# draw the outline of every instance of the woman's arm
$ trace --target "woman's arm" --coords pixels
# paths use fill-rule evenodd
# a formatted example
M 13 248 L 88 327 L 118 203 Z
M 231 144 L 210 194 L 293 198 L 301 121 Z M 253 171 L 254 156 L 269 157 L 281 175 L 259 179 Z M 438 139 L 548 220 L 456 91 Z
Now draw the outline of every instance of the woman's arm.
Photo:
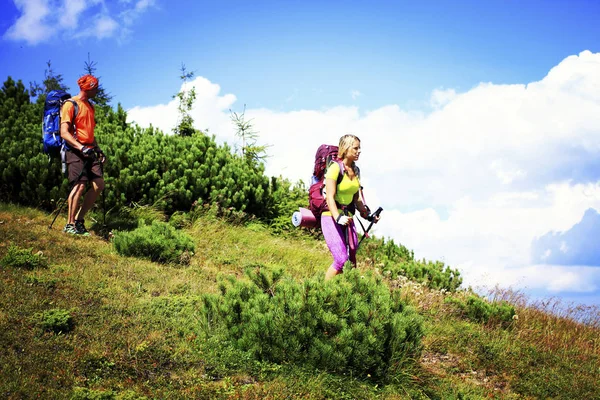
M 354 197 L 353 201 L 362 218 L 367 218 L 370 212 L 370 211 L 369 207 L 365 204 L 363 203 L 362 194 L 361 196 L 362 189 L 358 189 L 360 190 L 354 195 Z
M 333 217 L 336 221 L 339 216 L 339 212 L 335 200 L 335 196 L 337 189 L 337 183 L 334 179 L 326 178 L 325 181 L 326 199 L 327 205 Z

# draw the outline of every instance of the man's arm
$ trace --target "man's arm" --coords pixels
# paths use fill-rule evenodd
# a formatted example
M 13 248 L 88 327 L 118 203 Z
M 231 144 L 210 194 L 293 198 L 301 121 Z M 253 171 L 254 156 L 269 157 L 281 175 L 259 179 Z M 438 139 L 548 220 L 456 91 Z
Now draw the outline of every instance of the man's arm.
M 68 121 L 61 122 L 60 131 L 61 136 L 69 146 L 70 148 L 82 151 L 84 146 L 75 139 L 74 135 L 69 131 L 71 130 L 72 122 Z M 69 111 L 71 118 L 73 118 L 73 108 L 72 105 Z M 63 107 L 67 107 L 66 103 Z
M 84 146 L 76 140 L 74 136 L 70 133 L 70 129 L 71 123 L 67 122 L 62 122 L 61 125 L 61 136 L 71 148 L 81 151 L 82 150 Z

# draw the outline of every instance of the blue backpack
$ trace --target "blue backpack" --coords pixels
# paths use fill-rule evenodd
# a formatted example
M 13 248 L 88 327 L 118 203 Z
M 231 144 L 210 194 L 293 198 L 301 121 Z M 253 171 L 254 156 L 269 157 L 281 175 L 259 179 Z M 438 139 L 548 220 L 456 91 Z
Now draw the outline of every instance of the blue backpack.
M 67 101 L 71 102 L 74 106 L 74 112 L 73 121 L 78 114 L 78 106 L 76 102 L 70 99 L 72 95 L 62 90 L 53 90 L 48 93 L 45 102 L 42 127 L 42 140 L 44 153 L 50 157 L 60 155 L 65 147 L 65 143 L 60 134 L 60 128 L 61 124 L 60 117 L 60 111 L 63 104 Z

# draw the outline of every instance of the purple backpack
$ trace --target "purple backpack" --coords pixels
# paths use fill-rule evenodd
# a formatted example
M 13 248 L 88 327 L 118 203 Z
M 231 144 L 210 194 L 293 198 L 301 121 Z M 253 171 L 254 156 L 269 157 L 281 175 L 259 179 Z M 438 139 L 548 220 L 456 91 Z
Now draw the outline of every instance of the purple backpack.
M 338 154 L 338 146 L 322 144 L 317 150 L 315 157 L 315 161 L 312 180 L 309 190 L 309 208 L 315 217 L 316 218 L 317 226 L 320 227 L 320 219 L 322 212 L 327 211 L 328 209 L 324 191 L 325 184 L 324 177 L 327 167 L 333 162 L 337 162 L 340 166 L 340 173 L 337 180 L 338 184 L 342 180 L 345 170 L 342 164 L 342 161 L 337 158 Z

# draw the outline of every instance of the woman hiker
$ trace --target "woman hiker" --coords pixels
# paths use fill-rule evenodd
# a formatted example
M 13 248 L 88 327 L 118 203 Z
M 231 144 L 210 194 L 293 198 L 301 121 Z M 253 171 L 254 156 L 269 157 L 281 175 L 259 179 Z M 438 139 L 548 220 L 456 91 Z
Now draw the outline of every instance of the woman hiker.
M 340 138 L 338 153 L 338 161 L 330 164 L 325 175 L 325 185 L 327 206 L 330 211 L 323 212 L 321 218 L 322 231 L 334 261 L 327 270 L 325 278 L 327 280 L 342 272 L 344 264 L 349 260 L 356 266 L 357 234 L 353 219 L 354 214 L 357 209 L 363 218 L 369 217 L 369 209 L 362 199 L 359 170 L 356 164 L 361 152 L 360 139 L 353 135 L 345 135 Z M 343 173 L 343 177 L 338 185 L 339 173 Z M 376 216 L 375 223 L 380 218 Z

